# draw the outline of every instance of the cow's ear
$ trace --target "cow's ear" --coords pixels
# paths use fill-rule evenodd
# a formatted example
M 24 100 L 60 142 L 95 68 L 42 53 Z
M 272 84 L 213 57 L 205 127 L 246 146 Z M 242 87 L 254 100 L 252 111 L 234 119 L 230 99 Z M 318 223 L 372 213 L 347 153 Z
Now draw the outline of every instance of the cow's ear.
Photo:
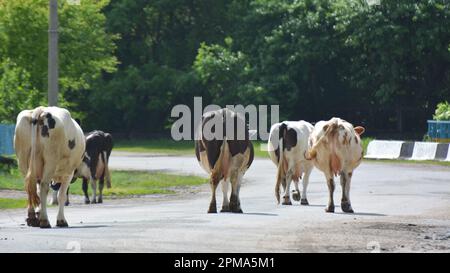
M 358 126 L 354 128 L 355 132 L 360 136 L 361 135 L 365 132 L 365 128 L 360 126 Z

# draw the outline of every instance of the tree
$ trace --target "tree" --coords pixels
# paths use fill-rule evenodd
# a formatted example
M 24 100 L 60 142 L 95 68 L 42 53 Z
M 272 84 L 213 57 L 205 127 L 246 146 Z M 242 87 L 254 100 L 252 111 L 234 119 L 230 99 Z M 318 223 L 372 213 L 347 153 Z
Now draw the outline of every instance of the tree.
M 100 1 L 84 1 L 82 5 L 76 6 L 69 5 L 63 1 L 59 1 L 60 41 L 59 47 L 60 67 L 60 96 L 61 104 L 77 112 L 77 101 L 65 99 L 69 97 L 75 97 L 78 91 L 88 89 L 94 80 L 100 76 L 102 71 L 107 72 L 114 72 L 117 62 L 113 54 L 115 49 L 114 40 L 118 37 L 105 31 L 106 18 L 101 11 L 110 1 L 102 0 Z M 2 76 L 12 75 L 13 79 L 16 73 L 27 75 L 29 90 L 33 90 L 33 97 L 37 95 L 37 99 L 27 100 L 21 96 L 16 97 L 22 99 L 16 103 L 22 108 L 32 108 L 45 102 L 47 89 L 48 24 L 48 0 L 22 0 L 10 1 L 0 0 L 0 62 L 14 64 L 16 71 Z M 13 117 L 9 116 L 4 118 L 10 121 Z M 8 90 L 12 94 L 16 90 Z

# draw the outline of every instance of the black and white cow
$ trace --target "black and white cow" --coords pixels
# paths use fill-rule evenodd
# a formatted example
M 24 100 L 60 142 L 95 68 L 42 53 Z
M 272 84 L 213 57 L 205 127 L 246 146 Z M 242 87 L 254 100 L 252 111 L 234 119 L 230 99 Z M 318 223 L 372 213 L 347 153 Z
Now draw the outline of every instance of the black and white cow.
M 250 140 L 248 129 L 244 119 L 229 109 L 220 109 L 220 110 L 208 112 L 203 115 L 201 123 L 197 130 L 197 139 L 195 142 L 195 150 L 196 156 L 201 166 L 206 172 L 210 174 L 210 182 L 212 193 L 212 197 L 209 208 L 208 213 L 217 213 L 216 200 L 216 190 L 218 185 L 222 180 L 223 200 L 221 212 L 227 212 L 242 213 L 239 195 L 240 187 L 243 176 L 252 163 L 254 156 L 253 146 Z M 234 132 L 227 134 L 226 125 L 227 121 L 234 121 Z M 230 199 L 228 199 L 228 188 L 230 182 L 232 189 Z M 211 131 L 218 134 L 208 136 L 207 133 Z
M 101 131 L 94 131 L 86 134 L 86 148 L 82 162 L 75 171 L 72 183 L 74 183 L 78 177 L 83 179 L 82 187 L 85 197 L 85 204 L 103 203 L 103 191 L 105 179 L 107 187 L 111 188 L 111 179 L 108 165 L 113 145 L 113 141 L 112 137 L 109 133 L 105 133 Z M 89 181 L 93 191 L 93 195 L 91 201 L 89 198 L 88 191 L 88 187 Z M 99 181 L 99 195 L 97 200 L 97 181 Z M 69 199 L 67 198 L 66 206 L 69 204 Z M 56 200 L 55 195 L 53 200 Z M 57 188 L 53 189 L 57 191 Z
M 300 201 L 302 205 L 308 205 L 307 194 L 307 189 L 309 181 L 309 177 L 313 168 L 313 163 L 304 156 L 308 151 L 308 139 L 314 127 L 309 123 L 305 121 L 285 121 L 283 122 L 274 124 L 271 128 L 268 145 L 268 149 L 270 157 L 273 162 L 277 167 L 277 175 L 275 193 L 278 203 L 280 200 L 280 183 L 283 187 L 284 191 L 282 205 L 291 205 L 290 194 L 290 186 L 292 181 L 294 181 L 295 189 L 293 192 L 293 200 Z M 302 194 L 300 194 L 298 183 L 302 178 L 303 190 Z

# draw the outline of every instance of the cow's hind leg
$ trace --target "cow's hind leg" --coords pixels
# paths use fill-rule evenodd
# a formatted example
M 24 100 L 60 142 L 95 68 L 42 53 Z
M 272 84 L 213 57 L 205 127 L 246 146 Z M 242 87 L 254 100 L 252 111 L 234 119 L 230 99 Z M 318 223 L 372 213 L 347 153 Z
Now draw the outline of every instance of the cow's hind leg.
M 53 189 L 53 186 L 52 189 L 52 194 L 51 205 L 58 205 L 57 195 L 58 191 L 58 190 Z
M 69 201 L 69 196 L 70 184 L 67 189 L 66 196 L 67 194 L 66 203 L 65 201 L 65 206 L 69 206 L 70 202 Z
M 283 199 L 282 205 L 292 205 L 292 203 L 290 199 L 290 187 L 292 180 L 292 175 L 290 171 L 288 171 L 288 173 L 286 175 L 286 185 L 284 194 Z
M 84 178 L 83 179 L 82 184 L 82 188 L 85 198 L 84 196 L 84 200 L 85 204 L 90 204 L 90 201 L 88 193 L 88 181 L 89 183 L 88 179 Z
M 328 175 L 326 176 L 327 180 L 327 184 L 329 192 L 329 200 L 327 208 L 324 210 L 329 213 L 334 213 L 335 209 L 333 195 L 334 195 L 335 185 L 334 180 L 332 175 Z
M 105 179 L 104 174 L 99 180 L 99 192 L 98 203 L 103 203 L 103 191 L 105 183 L 104 182 Z
M 210 183 L 212 193 L 212 197 L 210 203 L 208 211 L 208 213 L 217 213 L 216 196 L 216 191 L 218 184 L 220 180 L 219 181 L 215 179 L 211 178 Z
M 240 197 L 239 199 L 240 186 L 242 178 L 242 174 L 240 174 L 237 170 L 232 172 L 230 179 L 231 180 L 232 188 L 230 199 L 230 208 L 231 212 L 236 213 L 243 213 L 243 212 L 240 205 Z
M 230 181 L 222 180 L 222 185 L 223 199 L 222 208 L 221 212 L 229 212 L 231 211 L 230 208 L 228 196 L 228 190 Z
M 97 180 L 95 179 L 91 179 L 91 187 L 93 192 L 92 195 L 91 204 L 96 204 L 97 202 Z
M 350 198 L 350 192 L 351 176 L 351 172 L 347 173 L 348 172 L 342 172 L 340 176 L 342 191 L 341 208 L 343 212 L 349 213 L 353 213 L 354 212 L 351 205 Z
M 59 227 L 68 227 L 68 224 L 64 216 L 64 207 L 67 200 L 67 193 L 70 181 L 70 179 L 68 180 L 63 182 L 58 192 L 58 198 L 59 208 L 57 218 L 57 224 L 55 224 Z
M 307 199 L 307 188 L 309 184 L 309 178 L 312 171 L 312 167 L 308 169 L 305 172 L 304 176 L 302 180 L 303 188 L 301 201 L 301 205 L 309 205 L 309 203 Z
M 299 181 L 295 181 L 294 179 L 293 183 L 294 181 L 295 190 L 292 191 L 292 199 L 295 201 L 300 201 L 301 197 L 300 191 L 299 188 Z
M 48 182 L 44 180 L 40 183 L 40 188 L 39 192 L 41 205 L 40 203 L 39 222 L 40 229 L 41 228 L 51 228 L 51 226 L 48 219 L 47 210 L 47 197 L 49 190 L 49 182 Z
M 28 216 L 26 220 L 27 225 L 33 227 L 39 227 L 39 221 L 36 214 L 34 207 L 29 203 L 28 206 L 27 213 L 28 211 Z

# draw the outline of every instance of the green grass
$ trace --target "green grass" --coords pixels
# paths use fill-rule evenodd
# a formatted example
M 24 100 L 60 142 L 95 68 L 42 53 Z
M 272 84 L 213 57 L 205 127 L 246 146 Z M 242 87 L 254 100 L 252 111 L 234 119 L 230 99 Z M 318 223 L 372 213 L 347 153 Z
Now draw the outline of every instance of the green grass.
M 168 155 L 195 155 L 194 146 L 194 141 L 176 141 L 168 139 L 159 139 L 157 140 L 118 140 L 114 145 L 114 151 L 142 153 L 169 154 Z M 260 141 L 253 141 L 255 154 L 256 157 L 267 157 L 268 159 L 268 154 L 266 150 L 261 150 L 259 145 L 266 142 Z
M 168 139 L 159 139 L 155 140 L 122 140 L 116 141 L 114 148 L 115 151 L 119 151 L 141 153 L 153 153 L 157 154 L 180 155 L 194 155 L 194 141 L 176 141 Z M 261 144 L 265 144 L 268 142 L 260 141 L 253 141 L 255 154 L 255 157 L 264 158 L 269 158 L 268 152 L 264 149 L 261 149 Z M 363 138 L 362 140 L 364 151 L 366 151 L 368 143 L 374 138 Z
M 179 175 L 156 172 L 121 171 L 112 171 L 112 188 L 108 190 L 105 186 L 104 193 L 105 196 L 124 196 L 158 194 L 171 194 L 175 192 L 172 188 L 182 186 L 184 187 L 202 185 L 208 181 L 204 178 L 195 176 Z M 2 175 L 0 182 L 0 189 L 17 190 L 23 190 L 23 178 L 17 173 Z M 71 194 L 75 194 L 82 195 L 81 184 L 81 178 L 76 183 L 72 184 L 70 191 Z
M 24 181 L 17 170 L 12 170 L 11 173 L 5 172 L 0 172 L 0 190 L 4 189 L 11 190 L 24 190 Z
M 0 209 L 11 209 L 20 208 L 24 208 L 27 206 L 27 202 L 26 199 L 18 199 L 4 198 L 0 198 Z
M 156 172 L 118 171 L 112 171 L 112 188 L 108 190 L 105 186 L 104 193 L 105 196 L 121 196 L 138 195 L 161 194 L 170 194 L 175 192 L 169 188 L 182 186 L 184 187 L 191 186 L 197 186 L 208 182 L 205 178 L 195 176 L 179 175 Z M 71 193 L 81 195 L 82 193 L 80 180 L 71 187 Z
M 176 141 L 169 139 L 156 139 L 154 140 L 119 140 L 115 142 L 114 147 L 114 151 L 123 151 L 141 153 L 156 153 L 160 154 L 183 155 L 190 155 L 194 154 L 194 141 Z

